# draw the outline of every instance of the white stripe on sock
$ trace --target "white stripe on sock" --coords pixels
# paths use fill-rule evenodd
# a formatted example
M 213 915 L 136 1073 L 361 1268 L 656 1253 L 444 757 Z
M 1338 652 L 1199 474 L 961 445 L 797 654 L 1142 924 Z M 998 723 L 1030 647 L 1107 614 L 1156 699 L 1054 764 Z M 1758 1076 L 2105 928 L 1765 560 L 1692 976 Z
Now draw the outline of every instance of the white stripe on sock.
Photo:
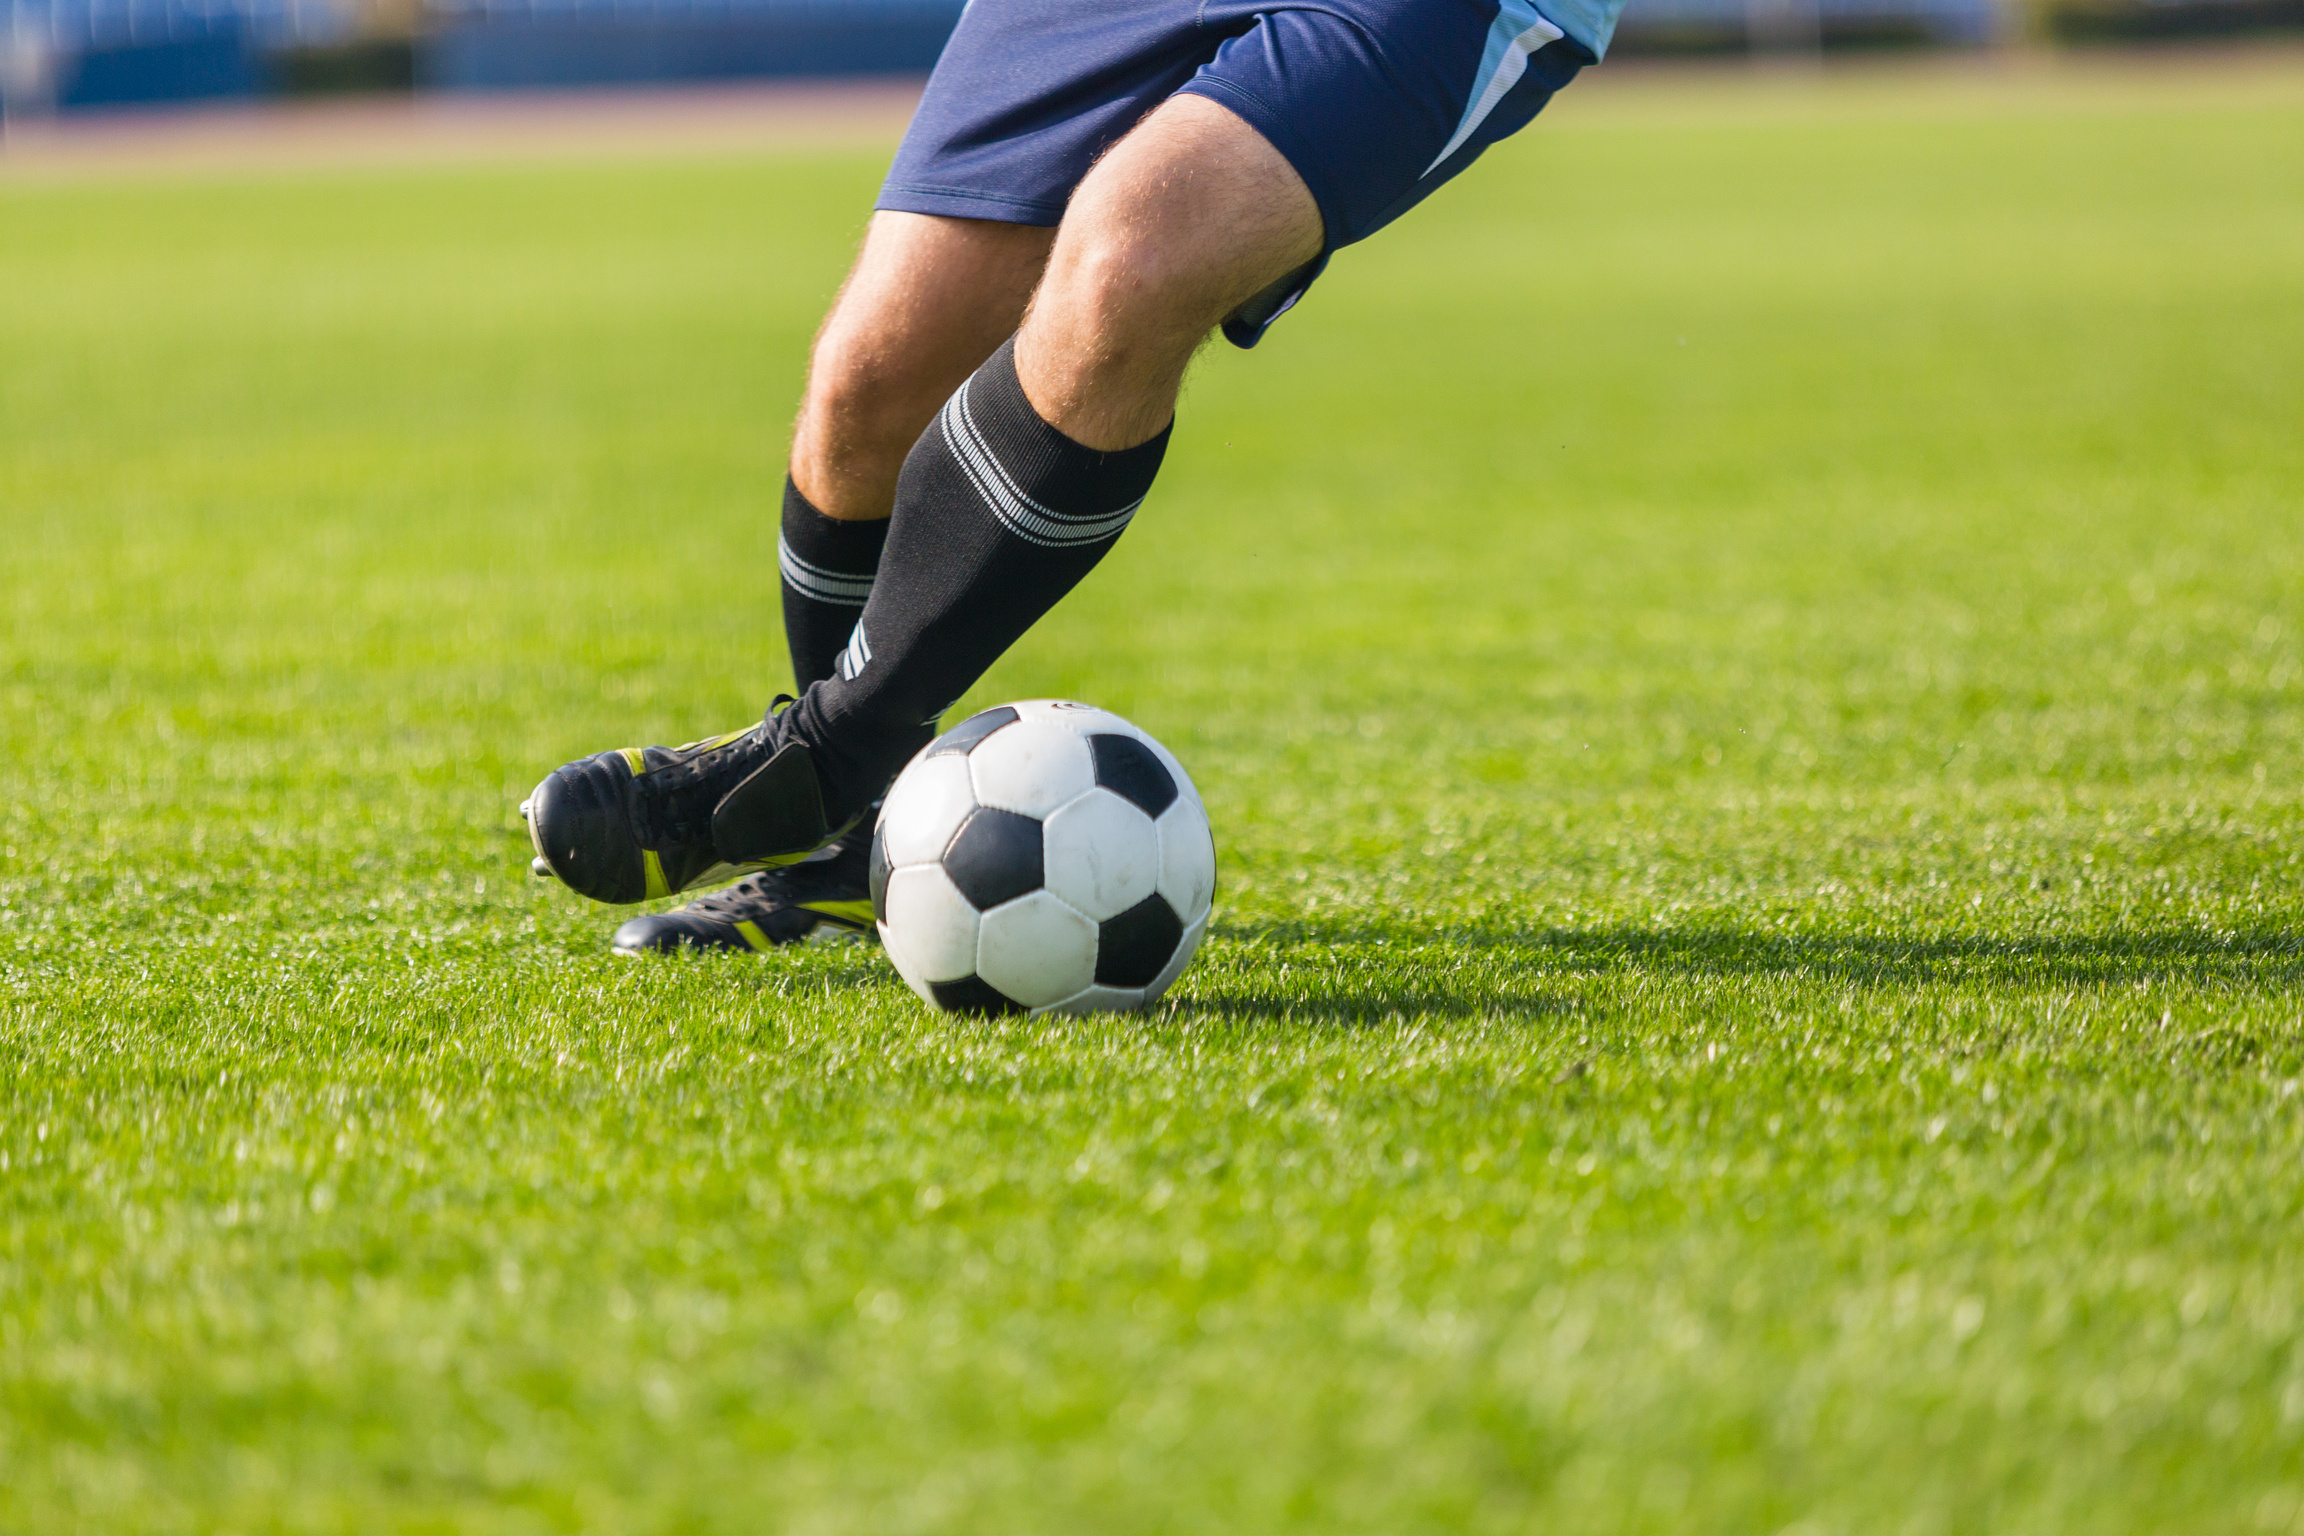
M 996 520 L 1018 536 L 1044 547 L 1075 547 L 1113 537 L 1123 530 L 1141 505 L 1142 498 L 1111 514 L 1070 515 L 1043 506 L 1023 493 L 977 431 L 967 409 L 968 385 L 964 382 L 939 416 L 944 438 Z
M 843 678 L 852 680 L 861 675 L 872 659 L 872 653 L 864 623 L 860 618 L 851 635 L 849 643 L 838 659 L 838 671 Z
M 780 572 L 785 580 L 803 595 L 819 602 L 840 606 L 862 606 L 868 598 L 875 578 L 869 575 L 859 576 L 832 571 L 806 561 L 793 552 L 780 534 L 778 550 Z

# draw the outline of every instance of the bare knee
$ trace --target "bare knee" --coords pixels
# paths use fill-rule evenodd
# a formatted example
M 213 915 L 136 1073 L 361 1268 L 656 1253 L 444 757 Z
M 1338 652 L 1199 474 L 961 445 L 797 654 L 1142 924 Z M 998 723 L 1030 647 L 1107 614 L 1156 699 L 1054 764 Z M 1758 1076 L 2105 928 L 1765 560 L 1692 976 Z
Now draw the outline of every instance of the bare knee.
M 903 434 L 903 424 L 918 415 L 922 392 L 917 371 L 905 370 L 900 348 L 867 333 L 861 334 L 833 325 L 819 337 L 812 354 L 803 409 L 803 430 L 813 421 L 828 429 L 851 453 Z
M 791 473 L 800 490 L 819 511 L 832 518 L 868 520 L 886 516 L 898 465 L 920 427 L 919 412 L 911 407 L 899 375 L 872 351 L 827 333 L 815 350 L 792 448 Z
M 952 390 L 980 358 L 973 347 L 960 351 L 922 346 L 917 326 L 892 325 L 885 309 L 845 317 L 837 311 L 816 341 L 792 448 L 791 473 L 802 494 L 825 515 L 842 520 L 874 520 L 890 515 L 897 477 L 906 454 Z M 998 338 L 981 343 L 987 352 Z
M 1222 314 L 1220 295 L 1205 262 L 1163 235 L 1156 222 L 1086 210 L 1084 218 L 1068 219 L 1019 341 L 1019 376 L 1036 410 L 1078 441 L 1113 451 L 1147 440 L 1165 426 L 1192 355 Z
M 1152 232 L 1100 221 L 1076 232 L 1069 229 L 1035 298 L 1029 324 L 1053 347 L 1059 344 L 1092 365 L 1109 370 L 1171 354 L 1188 354 L 1209 327 L 1206 302 L 1190 291 L 1196 284 L 1186 256 Z
M 897 478 L 907 452 L 951 392 L 1016 325 L 1046 258 L 1053 231 L 978 221 L 877 214 L 862 254 L 814 345 L 806 394 L 792 445 L 792 477 L 810 503 L 829 516 L 844 520 L 872 520 L 889 516 Z
M 1117 147 L 1080 187 L 1061 227 L 1018 346 L 1026 395 L 1045 417 L 1090 446 L 1118 449 L 1146 439 L 1165 424 L 1186 366 L 1201 340 L 1232 309 L 1319 251 L 1323 232 L 1317 207 L 1295 170 L 1251 126 L 1213 102 L 1189 95 L 1171 100 Z

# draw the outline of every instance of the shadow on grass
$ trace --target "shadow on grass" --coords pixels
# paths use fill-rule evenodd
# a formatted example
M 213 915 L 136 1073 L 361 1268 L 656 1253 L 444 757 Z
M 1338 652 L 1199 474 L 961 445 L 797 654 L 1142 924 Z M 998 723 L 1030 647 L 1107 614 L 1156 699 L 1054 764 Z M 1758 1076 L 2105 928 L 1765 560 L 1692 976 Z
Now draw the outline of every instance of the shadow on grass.
M 2277 989 L 2304 985 L 2304 935 L 2286 932 L 2221 933 L 2189 929 L 2045 936 L 1979 934 L 1920 936 L 1761 933 L 1731 929 L 1622 926 L 1581 929 L 1437 928 L 1376 936 L 1339 924 L 1288 922 L 1252 928 L 1218 925 L 1219 936 L 1272 952 L 1285 963 L 1304 965 L 1309 976 L 1377 980 L 1375 972 L 1397 974 L 1448 953 L 1475 964 L 1491 999 L 1499 970 L 1523 969 L 1530 996 L 1510 1008 L 1537 1003 L 1540 987 L 1628 970 L 1667 975 L 1804 979 L 1833 984 L 1901 987 L 1950 983 L 1983 983 L 2030 988 L 2167 982 Z
M 1345 1027 L 1365 1027 L 1420 1018 L 1459 1020 L 1504 1017 L 1523 1020 L 1576 1013 L 1582 1006 L 1576 998 L 1524 988 L 1452 988 L 1432 985 L 1404 987 L 1354 985 L 1354 978 L 1337 975 L 1338 985 L 1325 985 L 1329 977 L 1313 978 L 1304 990 L 1292 992 L 1260 987 L 1235 987 L 1204 981 L 1178 1007 L 1192 1016 L 1239 1022 L 1312 1022 Z

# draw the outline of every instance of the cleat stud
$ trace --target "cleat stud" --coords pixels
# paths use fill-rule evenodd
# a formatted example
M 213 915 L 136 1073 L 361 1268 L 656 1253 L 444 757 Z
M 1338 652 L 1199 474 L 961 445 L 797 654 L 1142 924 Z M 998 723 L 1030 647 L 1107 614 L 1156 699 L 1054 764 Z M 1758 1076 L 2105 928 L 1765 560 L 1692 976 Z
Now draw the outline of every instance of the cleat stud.
M 537 878 L 555 878 L 554 872 L 548 862 L 540 856 L 532 859 L 530 866 L 530 873 Z
M 519 813 L 523 820 L 532 821 L 533 817 L 532 809 L 533 801 L 532 797 L 522 801 L 519 806 Z

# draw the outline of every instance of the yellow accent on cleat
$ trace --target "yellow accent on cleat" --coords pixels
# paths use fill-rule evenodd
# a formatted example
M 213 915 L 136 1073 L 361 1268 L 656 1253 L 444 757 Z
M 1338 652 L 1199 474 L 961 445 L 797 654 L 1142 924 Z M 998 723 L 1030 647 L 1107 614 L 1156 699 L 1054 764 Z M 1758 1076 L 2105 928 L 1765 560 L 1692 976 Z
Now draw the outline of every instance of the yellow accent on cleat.
M 642 848 L 642 855 L 646 888 L 646 899 L 656 899 L 669 896 L 672 892 L 663 868 L 659 854 L 655 849 Z
M 628 747 L 616 750 L 626 761 L 631 772 L 636 778 L 646 772 L 644 749 Z
M 800 903 L 801 908 L 866 927 L 871 927 L 876 919 L 870 899 L 851 899 Z
M 773 948 L 773 944 L 756 924 L 748 920 L 742 920 L 734 924 L 736 930 L 753 950 L 765 952 Z

